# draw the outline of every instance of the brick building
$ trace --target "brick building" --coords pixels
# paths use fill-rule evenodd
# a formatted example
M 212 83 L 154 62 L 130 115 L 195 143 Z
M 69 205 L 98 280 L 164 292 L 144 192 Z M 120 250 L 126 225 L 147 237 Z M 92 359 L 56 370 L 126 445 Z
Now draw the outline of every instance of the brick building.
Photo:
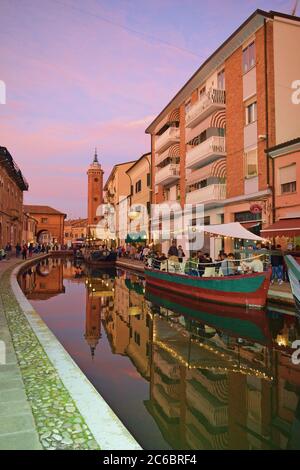
M 66 244 L 70 245 L 78 239 L 85 240 L 87 236 L 87 229 L 88 219 L 78 218 L 79 219 L 67 220 L 65 221 L 64 228 L 64 244 Z
M 54 243 L 63 244 L 64 240 L 64 221 L 67 215 L 53 208 L 48 206 L 38 205 L 25 205 L 24 210 L 29 216 L 34 218 L 37 222 L 36 231 L 36 239 L 38 243 Z
M 23 192 L 28 190 L 28 184 L 6 147 L 0 147 L 0 248 L 5 246 L 9 241 L 14 247 L 17 242 L 22 242 L 23 214 Z
M 246 227 L 257 231 L 274 221 L 273 201 L 274 183 L 272 176 L 272 164 L 265 150 L 295 138 L 299 136 L 300 108 L 292 98 L 294 91 L 294 81 L 298 78 L 300 67 L 300 54 L 286 54 L 300 42 L 300 18 L 280 13 L 257 10 L 207 59 L 147 128 L 146 132 L 151 134 L 151 146 L 153 203 L 179 203 L 183 207 L 185 203 L 203 203 L 205 207 L 205 223 L 209 224 L 238 221 Z M 207 245 L 213 252 L 213 242 L 206 240 Z

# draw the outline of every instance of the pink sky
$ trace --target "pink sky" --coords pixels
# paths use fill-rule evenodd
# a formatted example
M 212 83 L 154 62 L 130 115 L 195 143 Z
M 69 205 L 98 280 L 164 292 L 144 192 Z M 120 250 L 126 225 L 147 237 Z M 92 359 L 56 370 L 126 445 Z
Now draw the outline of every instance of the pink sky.
M 7 104 L 0 106 L 0 146 L 7 147 L 22 170 L 30 185 L 29 192 L 24 196 L 27 203 L 47 204 L 65 212 L 71 217 L 86 216 L 86 171 L 97 145 L 100 160 L 107 178 L 113 164 L 137 158 L 150 149 L 150 138 L 143 131 L 208 55 L 212 53 L 229 34 L 257 8 L 290 12 L 294 1 L 286 0 L 216 0 L 212 3 L 195 0 L 139 0 L 50 0 L 1 0 L 0 54 L 1 58 L 0 79 L 5 81 L 7 89 Z

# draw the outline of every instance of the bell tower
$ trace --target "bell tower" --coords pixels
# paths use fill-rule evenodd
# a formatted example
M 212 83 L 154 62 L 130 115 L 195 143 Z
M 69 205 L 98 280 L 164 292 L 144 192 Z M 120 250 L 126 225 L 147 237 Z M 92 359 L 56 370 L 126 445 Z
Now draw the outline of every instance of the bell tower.
M 97 216 L 97 210 L 99 205 L 103 204 L 103 171 L 98 161 L 97 150 L 96 148 L 95 151 L 93 162 L 91 163 L 87 172 L 88 178 L 88 233 L 93 236 L 95 236 L 95 230 L 97 225 L 101 218 L 101 216 Z

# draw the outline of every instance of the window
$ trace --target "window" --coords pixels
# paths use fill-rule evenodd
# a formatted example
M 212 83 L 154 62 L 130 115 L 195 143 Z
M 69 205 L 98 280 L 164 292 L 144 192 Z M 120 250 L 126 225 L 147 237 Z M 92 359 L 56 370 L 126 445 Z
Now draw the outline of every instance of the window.
M 147 173 L 147 186 L 150 187 L 151 181 L 150 177 L 150 173 Z
M 294 181 L 294 182 L 282 184 L 281 187 L 281 193 L 289 193 L 296 192 L 296 181 Z
M 135 187 L 135 191 L 136 193 L 140 192 L 142 187 L 141 180 L 138 180 L 136 183 Z
M 243 51 L 243 72 L 246 73 L 253 67 L 255 66 L 256 58 L 255 42 L 253 42 L 247 46 Z
M 69 237 L 69 233 L 65 233 L 65 237 Z
M 185 104 L 185 113 L 188 113 L 191 107 L 191 100 L 188 100 Z
M 199 99 L 202 99 L 204 96 L 206 92 L 206 88 L 205 86 L 199 89 Z
M 281 194 L 296 192 L 296 165 L 294 162 L 294 164 L 284 167 L 280 168 L 279 171 L 279 177 L 281 189 Z
M 257 121 L 257 103 L 256 101 L 246 106 L 245 111 L 245 124 L 248 125 L 256 121 Z
M 48 223 L 48 218 L 42 218 L 41 221 L 41 223 L 46 223 L 44 224 Z
M 97 182 L 100 180 L 98 178 L 94 178 L 94 182 L 98 183 Z
M 150 215 L 151 209 L 151 204 L 148 200 L 147 205 L 147 211 L 148 215 Z
M 257 155 L 257 149 L 254 149 L 247 152 L 246 151 L 244 155 L 245 163 L 245 178 L 249 178 L 257 176 L 258 172 Z
M 140 345 L 140 334 L 136 332 L 134 332 L 134 340 L 136 344 Z
M 221 90 L 224 90 L 225 88 L 225 71 L 224 69 L 218 73 L 217 78 L 217 88 Z

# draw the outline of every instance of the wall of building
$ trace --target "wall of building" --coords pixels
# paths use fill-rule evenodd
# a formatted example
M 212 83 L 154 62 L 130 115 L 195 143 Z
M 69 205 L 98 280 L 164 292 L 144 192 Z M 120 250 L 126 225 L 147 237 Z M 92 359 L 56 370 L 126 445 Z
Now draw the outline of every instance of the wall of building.
M 274 158 L 275 187 L 275 212 L 276 220 L 289 216 L 300 217 L 300 151 L 285 155 Z M 296 191 L 289 193 L 282 193 L 280 179 L 279 175 L 281 168 L 286 167 L 293 164 L 296 164 Z
M 279 18 L 274 19 L 274 59 L 275 81 L 275 94 L 276 138 L 276 145 L 290 140 L 299 137 L 300 129 L 299 123 L 300 121 L 300 103 L 295 105 L 292 101 L 292 93 L 296 91 L 292 87 L 292 83 L 296 80 L 300 80 L 300 55 L 299 51 L 300 37 L 300 22 L 292 22 L 289 20 Z
M 5 247 L 8 242 L 12 243 L 12 245 L 22 241 L 22 234 L 23 214 L 22 210 L 23 206 L 23 193 L 13 179 L 9 177 L 5 169 L 0 164 L 0 247 Z

